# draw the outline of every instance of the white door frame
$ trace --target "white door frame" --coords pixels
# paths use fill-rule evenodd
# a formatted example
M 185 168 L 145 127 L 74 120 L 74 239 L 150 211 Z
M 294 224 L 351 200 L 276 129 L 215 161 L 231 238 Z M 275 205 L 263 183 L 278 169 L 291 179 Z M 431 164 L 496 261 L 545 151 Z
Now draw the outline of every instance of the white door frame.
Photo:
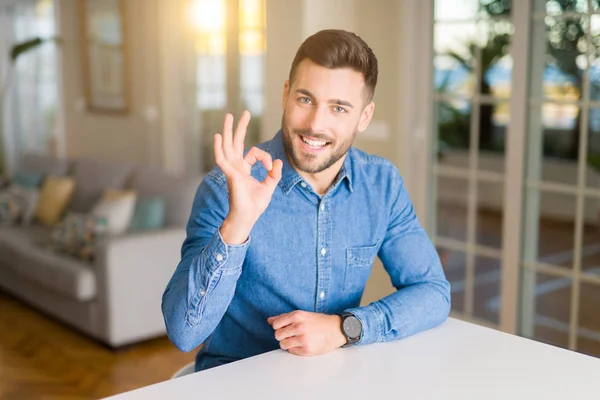
M 408 191 L 414 204 L 415 211 L 422 225 L 427 229 L 431 226 L 428 209 L 428 196 L 431 190 L 429 183 L 431 168 L 428 155 L 432 146 L 430 134 L 432 117 L 431 75 L 433 75 L 432 54 L 433 30 L 428 28 L 433 24 L 433 1 L 407 0 L 402 2 L 400 21 L 402 25 L 400 57 L 400 89 L 401 107 L 399 114 L 402 137 L 398 151 L 399 156 L 399 165 Z

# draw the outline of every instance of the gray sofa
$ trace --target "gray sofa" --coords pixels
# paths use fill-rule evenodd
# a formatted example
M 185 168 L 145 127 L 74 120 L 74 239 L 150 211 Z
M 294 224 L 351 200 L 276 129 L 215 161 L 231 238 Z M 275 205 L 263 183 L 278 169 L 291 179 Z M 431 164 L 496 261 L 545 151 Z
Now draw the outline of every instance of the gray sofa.
M 105 188 L 132 188 L 142 195 L 159 195 L 165 198 L 165 229 L 103 238 L 98 245 L 95 261 L 88 263 L 40 245 L 49 237 L 51 229 L 37 225 L 0 228 L 0 289 L 49 314 L 110 347 L 116 347 L 163 335 L 165 328 L 160 306 L 162 293 L 180 258 L 180 249 L 185 236 L 185 227 L 201 177 L 174 176 L 154 169 L 131 165 L 117 165 L 82 159 L 68 160 L 30 154 L 21 159 L 19 168 L 56 176 L 72 175 L 76 181 L 76 189 L 69 208 L 74 211 L 88 212 Z

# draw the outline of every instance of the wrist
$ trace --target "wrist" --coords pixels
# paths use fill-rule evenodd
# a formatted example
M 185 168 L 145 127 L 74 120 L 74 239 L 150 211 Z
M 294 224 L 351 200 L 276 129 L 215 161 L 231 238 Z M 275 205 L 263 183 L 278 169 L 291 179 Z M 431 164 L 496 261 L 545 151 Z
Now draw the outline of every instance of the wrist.
M 334 344 L 336 348 L 343 347 L 347 343 L 347 339 L 342 330 L 342 319 L 340 315 L 333 315 L 332 321 L 332 325 L 334 334 Z
M 247 222 L 242 222 L 228 216 L 223 222 L 219 230 L 222 238 L 226 245 L 240 245 L 246 242 L 249 236 L 251 231 L 254 224 Z

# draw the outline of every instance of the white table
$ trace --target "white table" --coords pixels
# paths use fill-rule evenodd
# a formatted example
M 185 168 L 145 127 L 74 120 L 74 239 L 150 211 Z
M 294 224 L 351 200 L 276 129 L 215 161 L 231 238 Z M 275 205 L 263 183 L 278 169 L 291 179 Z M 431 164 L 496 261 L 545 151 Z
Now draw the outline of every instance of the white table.
M 279 350 L 111 397 L 110 400 L 233 399 L 287 400 L 298 399 L 318 400 L 323 399 L 478 399 L 600 399 L 600 359 L 591 357 L 450 318 L 441 326 L 399 341 L 338 350 L 326 355 L 308 358 L 295 356 Z

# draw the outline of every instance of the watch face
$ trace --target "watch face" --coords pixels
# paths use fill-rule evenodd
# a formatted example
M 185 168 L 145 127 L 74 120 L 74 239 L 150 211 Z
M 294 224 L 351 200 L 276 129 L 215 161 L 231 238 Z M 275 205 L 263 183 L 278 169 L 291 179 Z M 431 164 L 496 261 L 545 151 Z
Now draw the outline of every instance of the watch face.
M 349 337 L 354 339 L 359 338 L 362 332 L 362 326 L 360 322 L 357 318 L 353 316 L 348 316 L 350 317 L 345 318 L 343 323 L 343 327 L 345 334 Z

